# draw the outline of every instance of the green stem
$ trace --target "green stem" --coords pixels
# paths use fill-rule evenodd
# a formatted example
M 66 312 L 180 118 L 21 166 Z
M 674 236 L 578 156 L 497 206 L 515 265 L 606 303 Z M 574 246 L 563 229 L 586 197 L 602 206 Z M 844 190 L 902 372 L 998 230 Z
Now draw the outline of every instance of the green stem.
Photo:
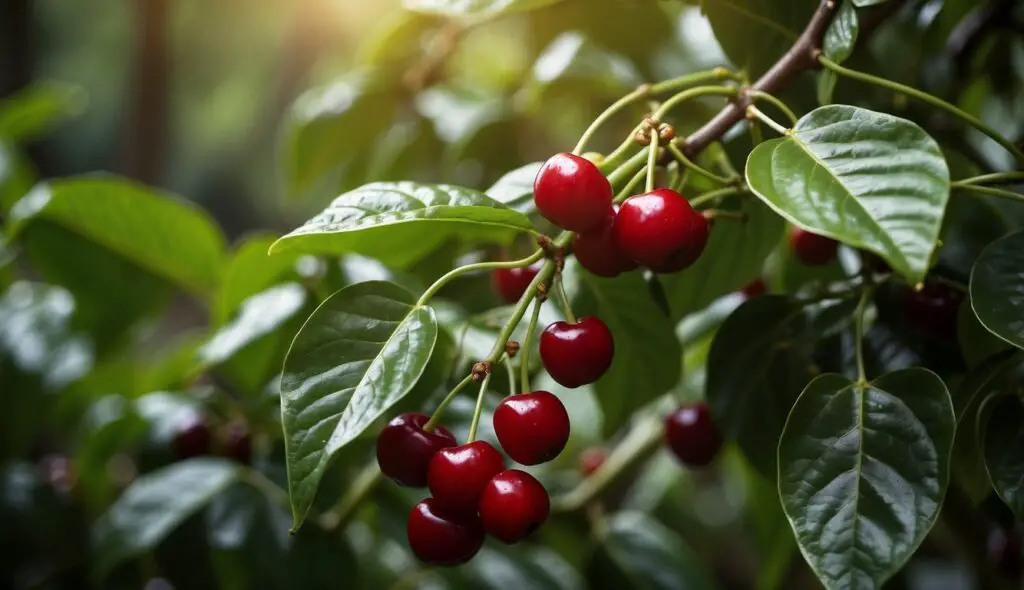
M 668 145 L 669 151 L 676 159 L 682 165 L 693 172 L 702 176 L 714 182 L 721 184 L 730 184 L 732 180 L 715 174 L 698 165 L 687 157 L 673 142 Z
M 740 178 L 741 176 L 734 167 L 724 147 L 720 142 L 715 142 L 719 149 L 713 151 L 715 160 L 720 170 L 724 173 L 725 177 L 732 178 Z
M 641 150 L 621 165 L 607 176 L 609 183 L 614 186 L 618 184 L 638 171 L 642 171 L 646 163 L 648 154 L 646 150 Z
M 655 184 L 655 176 L 657 164 L 657 155 L 659 139 L 657 130 L 650 131 L 650 142 L 648 152 L 646 171 L 646 179 L 645 188 L 646 192 L 650 192 L 654 190 Z
M 656 120 L 660 120 L 675 107 L 689 100 L 702 96 L 734 96 L 739 92 L 736 87 L 712 85 L 714 86 L 700 86 L 681 91 L 667 100 L 653 113 L 652 117 Z
M 763 91 L 754 89 L 747 90 L 747 96 L 756 101 L 763 100 L 772 104 L 785 114 L 785 115 L 795 127 L 798 119 L 794 112 L 782 101 L 773 95 Z
M 512 358 L 506 355 L 504 362 L 508 378 L 509 395 L 513 395 L 516 390 L 516 382 L 515 373 L 512 364 Z
M 822 55 L 818 59 L 820 64 L 836 73 L 863 82 L 887 88 L 917 99 L 954 116 L 971 125 L 998 143 L 1013 155 L 1018 162 L 1024 163 L 1024 153 L 1008 139 L 1004 137 L 979 119 L 955 106 L 930 94 L 902 84 L 862 72 L 846 68 Z
M 375 459 L 367 463 L 357 476 L 355 480 L 331 511 L 323 515 L 319 521 L 324 530 L 333 531 L 343 527 L 355 512 L 355 510 L 382 479 L 382 475 Z
M 671 188 L 677 192 L 682 193 L 690 178 L 691 170 L 684 167 L 679 177 L 677 182 L 673 184 Z
M 772 119 L 767 115 L 761 111 L 754 105 L 747 106 L 747 114 L 757 118 L 781 135 L 786 135 L 788 131 L 786 128 Z
M 483 402 L 493 372 L 488 372 L 483 379 L 481 383 L 467 440 L 467 442 L 472 442 L 476 440 L 477 432 L 483 409 Z
M 643 168 L 638 171 L 615 197 L 613 201 L 615 203 L 620 203 L 630 196 L 639 184 L 644 181 L 646 174 L 646 168 Z
M 486 360 L 495 365 L 504 353 L 507 341 L 525 314 L 527 308 L 536 295 L 539 285 L 547 281 L 554 273 L 555 261 L 547 260 L 521 297 L 513 311 L 512 315 L 500 331 L 494 346 Z M 567 244 L 566 235 L 570 241 L 573 233 L 566 232 L 555 240 L 555 246 L 564 247 L 563 239 Z
M 747 120 L 748 126 L 751 136 L 752 146 L 755 147 L 763 142 L 763 134 L 757 121 L 751 120 Z
M 432 431 L 442 417 L 444 412 L 453 399 L 473 380 L 473 376 L 470 374 L 457 384 L 438 406 L 427 422 L 423 425 L 423 430 L 427 432 Z
M 690 86 L 707 82 L 731 80 L 739 82 L 741 78 L 738 74 L 721 67 L 717 67 L 711 70 L 694 73 L 663 81 L 650 86 L 651 94 L 656 95 L 678 90 Z
M 530 374 L 529 359 L 534 335 L 538 322 L 541 309 L 543 302 L 540 298 L 535 298 L 534 305 L 530 320 L 520 354 L 520 367 L 521 391 L 526 392 L 530 391 Z
M 951 183 L 952 188 L 970 193 L 974 193 L 1002 198 L 1012 200 L 1024 202 L 1024 195 L 1007 190 L 993 187 L 970 184 L 965 184 L 961 181 Z
M 732 186 L 706 192 L 695 198 L 690 201 L 690 204 L 692 208 L 696 209 L 705 204 L 719 198 L 740 194 L 747 191 L 745 187 Z
M 290 510 L 290 505 L 288 493 L 274 482 L 258 471 L 252 468 L 248 468 L 243 471 L 243 481 L 260 492 L 268 499 L 282 507 L 286 510 Z
M 869 284 L 863 291 L 859 302 L 855 312 L 855 350 L 858 379 L 859 383 L 863 384 L 867 382 L 863 348 L 864 327 L 866 310 L 874 290 L 874 286 Z
M 730 211 L 714 209 L 707 209 L 702 211 L 702 212 L 706 219 L 710 220 L 715 219 L 725 219 L 739 221 L 746 221 L 748 217 L 744 213 L 736 211 Z
M 461 275 L 471 272 L 482 270 L 517 268 L 528 266 L 540 260 L 544 255 L 543 250 L 539 249 L 527 257 L 513 261 L 493 261 L 470 264 L 453 269 L 441 277 L 425 291 L 416 303 L 417 307 L 426 305 L 433 296 L 444 287 L 447 283 Z
M 555 287 L 556 295 L 563 310 L 563 312 L 569 322 L 576 323 L 577 320 L 572 310 L 572 308 L 563 286 L 561 276 L 557 276 L 555 283 Z
M 952 182 L 954 186 L 961 185 L 994 184 L 1011 184 L 1024 183 L 1024 172 L 998 172 L 971 177 Z
M 573 150 L 574 155 L 582 153 L 586 145 L 599 128 L 609 119 L 624 108 L 638 100 L 651 95 L 651 87 L 647 85 L 641 85 L 630 93 L 622 97 L 607 108 L 591 123 L 581 137 Z

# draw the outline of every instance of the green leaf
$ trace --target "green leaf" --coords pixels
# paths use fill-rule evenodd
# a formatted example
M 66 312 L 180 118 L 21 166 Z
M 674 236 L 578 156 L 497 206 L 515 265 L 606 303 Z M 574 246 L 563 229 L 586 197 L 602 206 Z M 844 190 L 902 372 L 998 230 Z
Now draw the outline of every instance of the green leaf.
M 713 579 L 690 549 L 678 535 L 642 512 L 626 511 L 617 513 L 607 518 L 598 550 L 591 559 L 588 578 L 594 585 L 595 589 L 630 588 L 648 590 L 711 590 L 717 587 Z
M 972 270 L 970 281 L 970 298 L 972 307 L 978 319 L 985 328 L 1000 338 L 1019 348 L 1024 348 L 1024 317 L 1020 312 L 1019 304 L 1024 290 L 1024 232 L 1018 232 L 994 241 L 982 253 Z
M 0 212 L 6 212 L 22 197 L 31 190 L 36 181 L 36 173 L 31 164 L 25 156 L 13 146 L 0 140 Z
M 268 234 L 260 234 L 247 237 L 236 246 L 226 265 L 215 309 L 215 324 L 223 323 L 242 302 L 270 286 L 294 269 L 299 254 L 270 256 L 268 251 L 278 237 Z
M 717 425 L 728 438 L 736 441 L 753 466 L 771 479 L 776 472 L 776 449 L 787 417 L 802 388 L 812 375 L 809 345 L 814 343 L 804 336 L 809 326 L 801 306 L 784 296 L 764 295 L 745 302 L 728 317 L 714 337 L 707 360 L 706 398 Z
M 314 498 L 321 479 L 332 457 L 411 391 L 426 367 L 437 339 L 437 325 L 433 310 L 415 306 L 415 297 L 395 284 L 374 281 L 352 285 L 335 293 L 320 305 L 296 336 L 286 357 L 281 382 L 282 420 L 286 443 L 289 487 L 295 527 L 302 523 Z
M 78 86 L 56 83 L 44 83 L 29 87 L 12 96 L 0 101 L 0 138 L 17 143 L 24 143 L 38 138 L 57 122 L 62 119 L 80 114 L 84 109 L 87 98 L 84 89 Z
M 854 5 L 858 7 L 865 7 L 884 3 L 889 0 L 852 0 Z
M 398 96 L 374 69 L 356 72 L 332 84 L 307 91 L 294 102 L 285 127 L 282 149 L 288 196 L 296 199 L 329 194 L 335 191 L 358 158 L 368 154 L 367 145 L 372 143 L 392 122 L 398 105 Z
M 244 468 L 238 464 L 223 459 L 199 458 L 174 464 L 136 479 L 110 508 L 94 525 L 93 535 L 96 553 L 93 565 L 97 576 L 102 576 L 122 561 L 153 549 L 171 532 L 187 518 L 198 511 L 240 477 Z
M 704 252 L 695 264 L 684 271 L 660 278 L 674 318 L 678 320 L 689 314 L 704 308 L 721 296 L 739 289 L 760 275 L 764 262 L 781 238 L 785 227 L 782 219 L 766 206 L 752 199 L 736 200 L 740 206 L 727 205 L 722 208 L 737 211 L 747 216 L 744 222 L 726 220 L 715 224 Z
M 984 434 L 984 450 L 985 466 L 995 491 L 1019 519 L 1024 513 L 1024 459 L 1019 451 L 1024 445 L 1024 409 L 1018 396 L 1004 396 L 996 402 L 987 421 Z
M 955 428 L 955 419 L 949 394 L 940 378 L 926 369 L 912 368 L 890 373 L 863 384 L 832 373 L 816 377 L 803 391 L 789 417 L 779 445 L 779 492 L 804 557 L 828 589 L 878 587 L 907 562 L 933 525 L 939 513 L 948 483 L 950 454 Z
M 959 307 L 956 328 L 961 353 L 968 367 L 973 369 L 990 357 L 1013 347 L 987 330 L 979 321 L 975 315 L 969 300 L 964 300 Z
M 845 61 L 853 52 L 859 31 L 859 22 L 855 8 L 851 0 L 842 0 L 842 4 L 829 26 L 824 37 L 822 49 L 825 56 L 838 63 Z
M 782 4 L 774 0 L 701 0 L 701 7 L 711 24 L 715 37 L 730 60 L 738 67 L 746 69 L 753 80 L 769 69 L 795 42 L 811 17 L 818 3 L 814 0 L 796 0 Z
M 407 9 L 420 12 L 443 15 L 450 17 L 470 17 L 474 18 L 493 17 L 503 13 L 531 10 L 560 1 L 561 0 L 404 0 L 403 4 Z
M 620 55 L 609 52 L 587 38 L 579 32 L 564 32 L 554 39 L 538 57 L 534 64 L 529 85 L 538 99 L 544 90 L 551 86 L 566 83 L 578 89 L 585 89 L 590 95 L 621 94 L 642 83 L 643 79 L 631 62 Z
M 413 263 L 448 238 L 457 237 L 467 241 L 498 243 L 509 241 L 518 232 L 533 232 L 532 224 L 526 216 L 503 206 L 480 192 L 450 185 L 429 185 L 410 182 L 369 184 L 339 196 L 326 210 L 276 242 L 271 249 L 272 253 L 294 251 L 335 255 L 356 253 L 376 258 L 385 264 L 401 267 Z
M 819 105 L 823 106 L 828 105 L 833 103 L 834 90 L 838 80 L 838 76 L 835 72 L 826 69 L 822 69 L 817 76 L 816 96 Z
M 799 120 L 790 136 L 763 142 L 751 152 L 747 161 L 746 174 L 751 189 L 771 207 L 792 223 L 814 232 L 881 255 L 895 271 L 914 284 L 924 279 L 935 250 L 949 193 L 949 172 L 938 145 L 916 124 L 894 116 L 847 105 L 831 105 L 816 109 Z
M 305 305 L 307 293 L 304 287 L 296 283 L 285 283 L 266 290 L 245 300 L 237 317 L 217 331 L 197 352 L 202 363 L 207 366 L 213 366 L 225 362 L 245 347 L 276 330 L 296 314 Z
M 55 181 L 38 185 L 11 209 L 8 231 L 11 236 L 16 237 L 38 219 L 52 222 L 112 251 L 154 274 L 181 285 L 195 294 L 206 294 L 218 283 L 224 255 L 224 239 L 217 225 L 201 210 L 192 204 L 124 179 L 104 176 Z
M 525 214 L 532 214 L 536 209 L 533 199 L 534 182 L 543 162 L 534 162 L 520 167 L 507 173 L 497 180 L 486 192 L 487 196 L 504 205 Z
M 463 570 L 470 583 L 461 587 L 477 590 L 506 590 L 510 588 L 527 588 L 531 590 L 584 590 L 588 586 L 578 573 L 555 552 L 541 547 L 528 549 L 520 548 L 504 548 L 500 551 L 484 547 Z
M 598 277 L 585 272 L 579 272 L 580 291 L 573 305 L 579 316 L 593 315 L 602 318 L 613 334 L 615 353 L 611 368 L 594 385 L 604 416 L 605 434 L 614 433 L 627 423 L 634 411 L 672 389 L 678 384 L 681 375 L 682 351 L 676 335 L 674 322 L 658 307 L 650 295 L 647 285 L 640 272 L 627 273 L 611 279 Z

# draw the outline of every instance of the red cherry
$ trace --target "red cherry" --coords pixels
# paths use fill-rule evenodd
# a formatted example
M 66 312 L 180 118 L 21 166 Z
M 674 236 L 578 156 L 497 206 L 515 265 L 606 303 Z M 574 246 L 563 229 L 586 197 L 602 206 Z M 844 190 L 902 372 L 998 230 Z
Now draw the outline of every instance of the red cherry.
M 178 459 L 186 459 L 209 454 L 211 445 L 211 432 L 204 419 L 198 414 L 193 414 L 177 425 L 172 443 L 174 454 Z
M 955 338 L 956 334 L 958 311 L 964 295 L 957 290 L 942 283 L 932 282 L 927 282 L 920 291 L 908 290 L 903 306 L 908 322 L 923 332 L 939 339 L 950 339 Z
M 539 271 L 539 265 L 519 268 L 501 269 L 495 269 L 492 273 L 491 279 L 492 287 L 502 300 L 507 303 L 514 303 L 519 300 Z
M 248 427 L 244 422 L 237 421 L 228 424 L 222 436 L 220 454 L 223 456 L 244 464 L 251 464 L 252 456 L 252 439 Z
M 753 280 L 742 288 L 741 293 L 747 298 L 753 298 L 761 295 L 766 292 L 766 284 L 762 278 L 758 277 Z
M 554 380 L 565 387 L 574 388 L 597 381 L 610 367 L 614 354 L 614 344 L 612 334 L 604 323 L 596 317 L 589 316 L 581 318 L 574 324 L 562 321 L 555 322 L 548 326 L 540 336 L 539 351 L 543 365 Z
M 790 247 L 797 259 L 807 266 L 820 266 L 829 264 L 837 258 L 838 242 L 830 238 L 813 233 L 800 228 L 794 227 L 790 235 Z
M 607 209 L 612 205 L 613 193 L 610 184 L 597 167 L 587 159 L 568 153 L 559 153 L 548 159 L 539 171 L 534 181 L 534 200 L 538 210 L 545 218 L 563 229 L 583 233 L 587 233 L 598 230 L 605 221 Z
M 585 450 L 580 456 L 580 470 L 584 476 L 589 476 L 600 468 L 607 458 L 607 451 L 601 447 L 592 447 Z
M 611 278 L 621 273 L 636 269 L 638 265 L 622 253 L 614 236 L 614 222 L 618 208 L 613 206 L 609 209 L 607 219 L 601 228 L 590 234 L 577 234 L 573 243 L 573 252 L 581 266 L 596 276 Z
M 452 515 L 440 510 L 434 499 L 427 498 L 415 505 L 410 513 L 407 523 L 407 534 L 410 547 L 419 560 L 429 564 L 451 566 L 467 563 L 481 548 L 484 540 L 484 532 L 479 516 Z
M 548 517 L 550 506 L 549 497 L 543 485 L 530 474 L 516 469 L 509 469 L 498 474 L 489 481 L 482 495 L 479 507 L 480 515 L 485 531 L 507 544 L 514 544 L 537 530 Z
M 505 469 L 504 459 L 494 447 L 485 441 L 478 440 L 463 445 L 441 449 L 434 455 L 429 464 L 427 481 L 430 490 L 438 507 L 448 513 L 457 514 L 476 514 L 480 497 L 489 480 L 495 475 Z
M 696 467 L 706 466 L 715 458 L 723 443 L 723 439 L 710 414 L 707 403 L 695 403 L 683 406 L 665 417 L 665 433 L 668 444 L 683 464 Z
M 493 416 L 494 430 L 503 449 L 510 458 L 523 465 L 536 465 L 552 460 L 564 450 L 570 434 L 570 424 L 568 414 L 560 399 L 545 390 L 508 396 L 497 407 Z
M 688 201 L 678 193 L 669 189 L 658 189 L 651 192 L 632 196 L 621 205 L 614 226 L 615 238 L 622 252 L 631 259 L 657 272 L 674 272 L 688 267 L 699 258 L 707 243 L 709 230 L 708 222 L 701 214 L 693 210 Z
M 456 446 L 457 442 L 454 436 L 447 430 L 440 426 L 429 432 L 424 431 L 423 427 L 430 419 L 424 413 L 403 413 L 391 420 L 378 436 L 376 450 L 377 460 L 383 474 L 404 486 L 415 487 L 424 487 L 427 483 L 428 467 L 434 454 L 441 449 Z

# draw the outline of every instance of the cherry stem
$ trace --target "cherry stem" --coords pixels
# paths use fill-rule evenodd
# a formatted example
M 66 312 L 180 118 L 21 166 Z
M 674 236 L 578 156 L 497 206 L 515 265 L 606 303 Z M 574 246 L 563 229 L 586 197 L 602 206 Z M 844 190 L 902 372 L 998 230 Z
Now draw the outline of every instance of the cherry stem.
M 976 117 L 939 98 L 915 88 L 869 74 L 844 67 L 821 54 L 817 59 L 821 65 L 837 74 L 866 83 L 883 87 L 919 100 L 948 113 L 960 119 L 983 133 L 998 143 L 1014 156 L 1019 163 L 1024 163 L 1024 152 L 1011 141 L 993 129 Z
M 489 371 L 485 376 L 481 383 L 468 436 L 467 443 L 476 440 L 479 424 L 482 414 L 484 398 L 492 375 Z
M 971 184 L 967 184 L 962 181 L 952 182 L 950 186 L 954 189 L 974 194 L 991 196 L 995 197 L 1024 202 L 1024 194 L 1020 194 L 1012 191 L 993 187 Z
M 330 511 L 322 515 L 318 522 L 326 531 L 333 531 L 342 528 L 354 514 L 355 510 L 383 478 L 377 462 L 374 458 L 366 464 L 356 477 L 353 483 Z
M 763 142 L 763 134 L 757 121 L 749 119 L 747 121 L 752 143 L 752 147 L 756 147 Z
M 755 117 L 774 130 L 781 135 L 786 136 L 789 130 L 758 109 L 755 105 L 749 105 L 746 111 L 749 117 Z
M 688 169 L 716 183 L 726 185 L 731 184 L 734 180 L 720 176 L 709 171 L 698 165 L 690 159 L 673 143 L 669 143 L 667 148 L 679 163 Z
M 643 171 L 647 160 L 648 154 L 646 150 L 641 150 L 620 166 L 615 170 L 607 175 L 608 182 L 613 186 L 618 184 L 637 171 Z
M 436 293 L 442 289 L 448 282 L 466 273 L 482 270 L 505 269 L 526 267 L 538 261 L 544 257 L 544 249 L 538 249 L 529 256 L 525 258 L 513 261 L 492 261 L 469 264 L 453 269 L 439 278 L 426 290 L 416 303 L 417 307 L 425 306 Z
M 620 203 L 630 196 L 639 184 L 645 179 L 647 170 L 643 168 L 636 173 L 616 196 L 613 201 L 613 203 Z
M 716 209 L 707 209 L 702 211 L 703 216 L 708 220 L 717 219 L 725 219 L 737 221 L 747 221 L 747 215 L 741 212 Z
M 645 191 L 649 192 L 653 191 L 655 187 L 655 176 L 657 164 L 657 156 L 659 140 L 658 132 L 655 128 L 650 131 L 650 143 L 647 156 L 646 176 Z
M 856 362 L 858 374 L 858 383 L 862 385 L 867 383 L 863 347 L 864 327 L 866 311 L 874 291 L 874 285 L 870 283 L 862 290 L 861 297 L 855 312 L 855 348 Z
M 271 501 L 287 510 L 290 510 L 290 505 L 288 492 L 283 489 L 276 483 L 255 469 L 249 468 L 245 468 L 240 479 L 258 491 Z
M 969 286 L 958 281 L 937 275 L 930 275 L 929 280 L 951 287 L 965 294 L 969 294 Z
M 717 199 L 745 193 L 748 189 L 744 186 L 732 186 L 706 192 L 690 201 L 691 208 L 696 209 L 707 203 L 714 201 Z
M 437 425 L 446 409 L 451 402 L 467 385 L 473 381 L 473 375 L 470 374 L 457 384 L 439 404 L 429 419 L 424 425 L 422 429 L 426 432 L 431 432 Z
M 576 323 L 577 319 L 573 312 L 568 298 L 565 292 L 561 275 L 556 278 L 555 286 L 556 296 L 558 299 L 566 319 L 572 323 Z
M 512 315 L 502 328 L 492 349 L 487 360 L 496 364 L 504 353 L 506 344 L 511 335 L 525 314 L 527 308 L 536 295 L 540 285 L 546 282 L 553 276 L 555 268 L 555 260 L 548 259 L 544 264 L 522 295 L 514 308 Z M 566 232 L 554 241 L 554 245 L 558 247 L 565 247 L 563 241 L 568 242 L 574 234 L 570 232 Z
M 1024 183 L 1024 172 L 998 172 L 971 177 L 952 182 L 954 186 L 963 187 L 966 185 L 991 184 L 1011 184 Z
M 698 97 L 711 95 L 732 97 L 738 95 L 738 88 L 734 86 L 709 85 L 707 86 L 700 86 L 681 91 L 667 100 L 652 114 L 652 118 L 659 121 L 669 112 L 677 106 L 687 101 Z
M 782 112 L 791 122 L 795 126 L 799 120 L 794 112 L 781 100 L 773 95 L 761 90 L 753 89 L 748 89 L 745 94 L 756 102 L 762 100 L 772 104 Z
M 691 170 L 687 168 L 683 167 L 680 175 L 676 182 L 670 187 L 677 192 L 682 193 L 684 189 L 690 178 Z
M 506 355 L 504 364 L 506 369 L 508 380 L 509 392 L 509 396 L 515 393 L 516 382 L 515 373 L 512 364 L 512 358 Z
M 534 335 L 538 322 L 541 309 L 543 302 L 539 297 L 534 300 L 533 310 L 531 316 L 520 354 L 520 369 L 521 391 L 526 392 L 530 391 L 530 372 L 529 361 Z

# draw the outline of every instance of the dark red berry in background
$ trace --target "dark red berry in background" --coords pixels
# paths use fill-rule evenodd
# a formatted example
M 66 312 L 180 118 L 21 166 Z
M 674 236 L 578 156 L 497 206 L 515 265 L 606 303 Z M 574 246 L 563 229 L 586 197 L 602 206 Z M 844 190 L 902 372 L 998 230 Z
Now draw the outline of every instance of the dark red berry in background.
M 830 238 L 823 236 L 798 228 L 794 227 L 790 235 L 790 248 L 798 260 L 808 266 L 820 266 L 828 264 L 837 258 L 838 242 Z
M 481 521 L 486 532 L 507 544 L 513 544 L 523 539 L 538 529 L 548 517 L 550 504 L 547 492 L 541 483 L 528 473 L 511 468 L 496 475 L 487 485 L 481 498 L 479 507 Z
M 478 516 L 450 515 L 439 508 L 433 499 L 428 498 L 414 505 L 407 522 L 407 535 L 410 547 L 419 560 L 434 565 L 454 566 L 468 562 L 481 549 L 484 539 L 484 531 Z
M 710 464 L 719 451 L 723 443 L 723 439 L 710 414 L 707 403 L 694 403 L 682 406 L 665 418 L 665 436 L 670 447 L 683 464 L 695 467 L 701 467 Z
M 251 464 L 253 449 L 252 444 L 252 438 L 246 423 L 242 421 L 234 421 L 225 426 L 221 434 L 220 453 L 223 456 L 244 464 Z
M 454 436 L 447 430 L 440 426 L 427 433 L 423 428 L 430 418 L 425 413 L 403 413 L 391 420 L 378 436 L 376 450 L 377 461 L 383 474 L 404 486 L 421 487 L 427 485 L 428 466 L 435 453 L 441 449 L 456 446 L 457 442 Z
M 607 451 L 601 447 L 590 447 L 581 454 L 579 460 L 581 473 L 585 476 L 589 476 L 600 468 L 604 463 L 607 458 Z
M 708 222 L 700 213 L 693 210 L 688 201 L 678 193 L 669 189 L 658 189 L 652 192 L 631 196 L 623 202 L 616 217 L 614 228 L 615 237 L 621 251 L 632 260 L 657 272 L 674 272 L 692 265 L 700 256 L 706 245 L 709 231 Z
M 495 269 L 492 273 L 491 279 L 492 287 L 503 302 L 510 303 L 516 303 L 526 290 L 539 271 L 539 266 L 505 269 Z
M 936 338 L 951 339 L 956 337 L 957 320 L 959 307 L 965 295 L 954 288 L 942 283 L 928 281 L 919 292 L 908 288 L 903 307 L 905 314 L 909 323 L 919 330 Z
M 505 469 L 504 459 L 494 447 L 485 441 L 478 440 L 463 445 L 441 449 L 431 459 L 428 469 L 428 485 L 436 505 L 446 513 L 457 514 L 476 514 L 480 497 L 491 478 Z
M 583 233 L 587 233 L 598 230 L 602 226 L 613 199 L 612 187 L 597 167 L 587 159 L 568 153 L 559 153 L 548 159 L 538 172 L 534 184 L 534 198 L 538 211 L 547 219 L 563 229 Z
M 172 443 L 174 455 L 179 459 L 186 459 L 209 454 L 211 446 L 211 434 L 210 429 L 201 415 L 193 414 L 178 424 L 174 432 Z
M 766 292 L 766 284 L 762 278 L 756 278 L 742 288 L 741 293 L 748 298 L 753 298 L 761 295 Z
M 639 266 L 624 254 L 620 249 L 614 235 L 614 223 L 617 207 L 609 208 L 607 219 L 601 229 L 588 234 L 577 234 L 574 240 L 572 250 L 580 265 L 594 275 L 609 278 L 635 269 Z
M 499 403 L 493 415 L 493 426 L 498 439 L 505 453 L 515 461 L 524 465 L 536 465 L 552 460 L 564 450 L 570 434 L 570 423 L 568 413 L 559 398 L 549 392 L 541 390 L 534 392 L 509 396 Z
M 539 351 L 542 362 L 546 370 L 555 381 L 568 388 L 574 388 L 597 381 L 611 365 L 614 354 L 614 345 L 611 332 L 601 320 L 595 317 L 589 316 L 579 319 L 575 324 L 562 321 L 555 322 L 548 326 L 540 336 Z

